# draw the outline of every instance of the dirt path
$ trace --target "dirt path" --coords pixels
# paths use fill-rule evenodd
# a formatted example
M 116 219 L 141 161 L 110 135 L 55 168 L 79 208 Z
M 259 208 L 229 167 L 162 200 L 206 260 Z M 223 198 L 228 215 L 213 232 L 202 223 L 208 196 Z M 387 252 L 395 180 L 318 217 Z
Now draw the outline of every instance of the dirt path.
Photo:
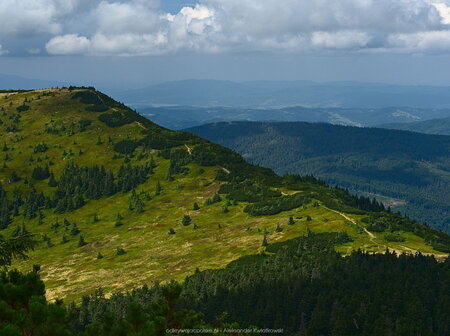
M 376 237 L 374 234 L 369 231 L 364 227 L 358 224 L 356 221 L 345 214 L 336 210 L 335 210 L 325 207 L 329 210 L 338 214 L 347 220 L 351 222 L 358 227 L 365 231 L 365 233 L 369 236 L 371 240 L 375 239 Z
M 146 127 L 142 125 L 139 121 L 135 121 L 141 128 L 146 129 Z
M 192 155 L 192 148 L 191 148 L 187 145 L 185 143 L 185 146 L 189 154 Z

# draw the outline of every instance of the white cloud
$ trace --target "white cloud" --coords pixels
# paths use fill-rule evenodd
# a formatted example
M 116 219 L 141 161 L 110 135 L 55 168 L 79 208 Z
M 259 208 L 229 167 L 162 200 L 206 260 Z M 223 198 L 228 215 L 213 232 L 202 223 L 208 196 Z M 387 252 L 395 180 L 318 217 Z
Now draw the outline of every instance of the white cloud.
M 434 7 L 435 6 L 439 13 L 441 17 L 441 22 L 444 24 L 450 24 L 450 7 L 448 6 L 444 3 L 433 3 Z
M 156 55 L 183 49 L 213 51 L 215 47 L 211 42 L 211 38 L 214 31 L 213 12 L 207 7 L 198 4 L 195 8 L 185 7 L 176 15 L 158 12 L 153 3 L 140 0 L 134 0 L 127 3 L 109 2 L 101 2 L 95 12 L 98 29 L 90 36 L 81 36 L 70 34 L 53 37 L 46 45 L 46 50 L 51 54 L 63 54 L 84 53 L 96 55 Z
M 60 19 L 73 12 L 79 0 L 2 0 L 0 3 L 0 36 L 4 36 L 8 35 L 13 36 L 35 35 L 44 33 L 51 34 L 60 34 L 63 30 L 64 22 Z
M 162 11 L 157 0 L 3 0 L 0 3 L 0 36 L 14 37 L 19 44 L 21 36 L 41 36 L 46 39 L 46 51 L 51 54 L 128 55 L 155 55 L 186 50 L 206 52 L 267 50 L 271 51 L 292 52 L 330 50 L 372 50 L 416 52 L 450 51 L 448 36 L 450 29 L 450 0 L 199 0 L 196 6 L 184 8 L 174 15 Z M 23 51 L 30 47 L 24 46 Z
M 81 54 L 88 52 L 91 44 L 90 40 L 85 37 L 74 34 L 66 34 L 68 35 L 58 36 L 53 38 L 46 44 L 46 48 L 49 53 L 52 54 L 66 55 Z
M 444 31 L 436 31 L 420 32 L 413 34 L 399 34 L 390 36 L 389 41 L 393 47 L 402 48 L 402 49 L 418 51 L 450 51 L 450 31 L 446 30 Z

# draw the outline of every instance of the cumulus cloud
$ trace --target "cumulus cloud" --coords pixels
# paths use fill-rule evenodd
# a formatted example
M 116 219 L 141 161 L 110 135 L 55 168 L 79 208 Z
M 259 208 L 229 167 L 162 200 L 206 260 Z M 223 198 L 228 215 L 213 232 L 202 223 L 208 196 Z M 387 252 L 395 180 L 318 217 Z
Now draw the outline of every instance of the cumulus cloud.
M 186 50 L 206 52 L 267 50 L 271 51 L 292 52 L 327 50 L 402 50 L 406 52 L 421 52 L 450 51 L 448 40 L 450 29 L 450 0 L 240 0 L 198 0 L 197 5 L 183 8 L 176 14 L 164 13 L 158 0 L 20 0 L 1 0 L 0 5 L 0 35 L 16 36 L 38 34 L 46 36 L 45 49 L 49 54 L 128 55 L 155 55 Z
M 84 53 L 98 55 L 148 55 L 161 54 L 182 49 L 210 51 L 214 50 L 213 36 L 216 29 L 212 11 L 201 4 L 194 7 L 185 7 L 176 15 L 159 12 L 152 1 L 133 0 L 125 3 L 121 2 L 110 2 L 102 1 L 95 10 L 97 30 L 89 36 L 81 36 L 70 34 L 53 37 L 46 45 L 47 51 L 51 54 L 63 54 Z
M 389 40 L 390 44 L 394 47 L 410 50 L 425 51 L 450 51 L 450 31 L 430 31 L 428 32 L 420 32 L 413 34 L 402 34 L 394 35 L 390 36 Z
M 46 48 L 50 54 L 69 55 L 83 54 L 89 51 L 90 46 L 91 42 L 88 38 L 74 34 L 66 34 L 68 35 L 58 36 L 53 38 L 47 43 Z
M 2 0 L 0 3 L 0 35 L 23 36 L 35 35 L 44 33 L 53 34 L 58 34 L 62 32 L 64 24 L 60 19 L 73 12 L 78 2 L 77 0 Z

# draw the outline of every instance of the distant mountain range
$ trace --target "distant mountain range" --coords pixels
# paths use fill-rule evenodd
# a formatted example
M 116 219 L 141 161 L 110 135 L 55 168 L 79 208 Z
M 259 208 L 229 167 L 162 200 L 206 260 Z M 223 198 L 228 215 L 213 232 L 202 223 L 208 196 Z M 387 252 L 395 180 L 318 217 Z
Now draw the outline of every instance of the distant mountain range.
M 394 106 L 411 106 L 423 108 L 450 108 L 450 87 L 426 86 L 412 86 L 351 82 L 339 82 L 319 83 L 308 81 L 264 81 L 238 82 L 211 80 L 184 80 L 157 84 L 140 89 L 126 91 L 118 93 L 115 97 L 136 107 L 156 105 L 220 106 L 233 107 L 262 108 L 274 108 L 290 106 L 365 108 L 380 108 Z
M 450 135 L 450 118 L 445 118 L 441 119 L 435 119 L 416 122 L 406 123 L 398 123 L 386 124 L 379 126 L 381 127 L 391 129 L 406 130 L 415 132 L 431 134 Z
M 363 127 L 372 126 L 389 123 L 406 123 L 419 120 L 426 120 L 432 118 L 440 118 L 450 116 L 450 109 L 432 109 L 404 107 L 372 108 L 321 108 L 291 107 L 272 109 L 259 109 L 232 107 L 204 107 L 182 106 L 162 106 L 156 107 L 138 108 L 139 112 L 160 125 L 173 129 L 182 129 L 197 126 L 208 123 L 227 121 L 291 121 L 324 122 L 334 124 Z
M 27 78 L 22 77 L 13 75 L 0 74 L 0 90 L 21 89 L 39 89 L 64 86 L 65 84 L 61 82 L 47 80 Z
M 264 122 L 222 122 L 188 129 L 188 131 L 235 150 L 245 157 L 249 162 L 273 169 L 280 174 L 292 173 L 309 174 L 325 179 L 328 183 L 337 184 L 355 191 L 394 197 L 397 201 L 390 201 L 395 208 L 421 221 L 426 222 L 441 230 L 450 231 L 450 144 L 450 136 L 430 135 L 394 130 L 371 128 L 345 127 L 320 123 L 288 122 L 273 123 Z

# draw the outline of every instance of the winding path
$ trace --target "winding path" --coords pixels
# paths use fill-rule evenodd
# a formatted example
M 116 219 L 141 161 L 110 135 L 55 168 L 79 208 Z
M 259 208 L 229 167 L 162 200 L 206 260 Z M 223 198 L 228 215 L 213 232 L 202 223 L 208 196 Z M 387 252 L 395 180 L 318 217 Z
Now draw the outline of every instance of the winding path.
M 327 209 L 340 215 L 346 219 L 347 220 L 351 222 L 358 227 L 365 231 L 365 233 L 367 233 L 371 240 L 375 239 L 376 237 L 374 234 L 369 231 L 364 227 L 359 224 L 353 219 L 345 214 L 336 210 L 331 209 L 327 207 L 324 207 Z

